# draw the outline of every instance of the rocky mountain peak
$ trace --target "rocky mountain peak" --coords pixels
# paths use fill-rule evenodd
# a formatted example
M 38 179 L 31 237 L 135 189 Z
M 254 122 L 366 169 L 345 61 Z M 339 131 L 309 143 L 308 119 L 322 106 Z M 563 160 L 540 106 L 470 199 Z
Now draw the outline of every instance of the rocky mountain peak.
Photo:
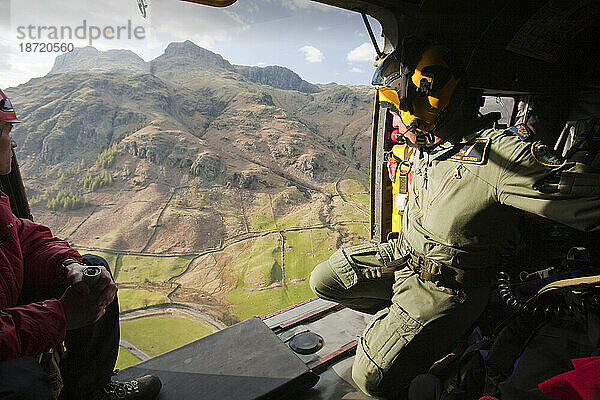
M 168 45 L 163 54 L 156 59 L 156 61 L 174 58 L 187 59 L 196 65 L 208 67 L 216 67 L 230 70 L 233 69 L 230 63 L 218 54 L 214 53 L 195 44 L 189 40 L 182 42 L 173 42 Z
M 57 56 L 53 67 L 48 75 L 63 73 L 83 72 L 102 73 L 125 73 L 148 72 L 150 67 L 143 59 L 133 52 L 129 50 L 117 49 L 105 51 L 100 51 L 90 45 L 82 48 L 75 48 L 72 52 L 68 52 L 61 55 Z
M 235 65 L 234 67 L 236 71 L 250 81 L 254 83 L 271 86 L 279 89 L 290 90 L 297 90 L 306 93 L 316 93 L 322 91 L 319 87 L 304 80 L 297 74 L 293 71 L 287 68 L 279 66 L 255 67 Z

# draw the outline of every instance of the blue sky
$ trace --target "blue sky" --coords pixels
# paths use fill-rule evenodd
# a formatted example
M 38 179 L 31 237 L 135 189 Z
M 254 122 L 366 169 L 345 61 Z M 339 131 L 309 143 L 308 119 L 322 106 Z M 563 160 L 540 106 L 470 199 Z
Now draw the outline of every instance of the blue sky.
M 68 26 L 74 29 L 84 23 L 101 28 L 124 26 L 130 21 L 134 28 L 139 26 L 144 32 L 143 39 L 107 39 L 102 37 L 93 41 L 92 45 L 100 50 L 123 48 L 132 50 L 146 60 L 151 60 L 161 54 L 169 42 L 191 40 L 201 46 L 220 54 L 234 64 L 249 65 L 281 65 L 292 69 L 305 79 L 314 83 L 369 84 L 373 69 L 374 52 L 360 14 L 335 8 L 306 0 L 238 0 L 236 4 L 223 10 L 174 0 L 148 0 L 148 18 L 142 19 L 135 0 L 80 0 L 76 2 L 69 0 L 0 0 L 1 5 L 10 4 L 10 21 L 0 20 L 0 53 L 7 61 L 7 67 L 0 76 L 0 87 L 14 86 L 32 78 L 45 75 L 52 66 L 57 53 L 21 52 L 22 44 L 44 41 L 72 43 L 76 46 L 89 45 L 89 37 L 82 39 L 49 40 L 47 30 L 42 33 L 43 40 L 19 37 L 20 27 L 38 26 L 59 27 Z M 376 36 L 381 32 L 379 22 L 371 20 Z

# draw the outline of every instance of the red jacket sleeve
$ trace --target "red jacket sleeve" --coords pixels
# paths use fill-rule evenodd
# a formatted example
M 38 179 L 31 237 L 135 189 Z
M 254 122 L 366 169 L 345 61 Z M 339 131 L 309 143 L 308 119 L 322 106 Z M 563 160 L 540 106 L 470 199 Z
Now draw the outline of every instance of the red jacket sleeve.
M 81 261 L 81 257 L 79 253 L 70 247 L 66 241 L 53 237 L 50 229 L 26 219 L 17 219 L 17 229 L 23 257 L 24 269 L 24 282 L 34 284 L 57 284 L 64 283 L 64 279 L 59 272 L 59 268 L 65 259 L 70 258 Z
M 58 300 L 52 299 L 41 302 L 7 308 L 0 310 L 0 360 L 8 360 L 26 356 L 34 356 L 40 354 L 64 340 L 66 333 L 66 324 L 63 307 Z

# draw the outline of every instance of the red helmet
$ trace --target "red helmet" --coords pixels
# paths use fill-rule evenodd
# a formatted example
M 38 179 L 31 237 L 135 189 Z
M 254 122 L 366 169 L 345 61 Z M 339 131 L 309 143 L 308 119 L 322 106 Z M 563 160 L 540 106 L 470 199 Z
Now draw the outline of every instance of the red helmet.
M 20 123 L 17 117 L 14 109 L 11 102 L 2 90 L 0 90 L 0 121 L 12 123 Z

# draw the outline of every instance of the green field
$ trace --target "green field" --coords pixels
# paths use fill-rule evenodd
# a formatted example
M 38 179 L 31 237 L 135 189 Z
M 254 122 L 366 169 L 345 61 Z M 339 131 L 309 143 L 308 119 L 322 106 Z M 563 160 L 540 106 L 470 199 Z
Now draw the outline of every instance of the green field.
M 333 215 L 335 215 L 336 219 L 345 221 L 350 220 L 358 220 L 367 222 L 370 217 L 357 209 L 356 205 L 343 202 L 341 198 L 335 197 L 333 200 Z
M 282 277 L 281 267 L 280 263 L 281 259 L 280 240 L 278 234 L 270 234 L 265 236 L 259 237 L 251 240 L 251 245 L 234 259 L 227 267 L 229 272 L 237 281 L 237 288 L 258 288 L 267 286 L 272 283 L 280 281 Z
M 254 232 L 260 232 L 268 230 L 272 230 L 276 228 L 275 223 L 270 213 L 266 214 L 260 212 L 256 212 L 251 214 L 248 218 L 250 229 Z
M 246 214 L 251 231 L 258 232 L 276 229 L 275 221 L 274 220 L 269 197 L 267 193 L 255 193 L 253 201 L 246 209 Z
M 355 201 L 365 205 L 368 207 L 370 207 L 370 202 L 371 198 L 369 194 L 353 194 L 355 195 L 351 195 L 351 199 Z
M 319 208 L 309 204 L 306 205 L 303 205 L 294 212 L 281 217 L 277 220 L 279 228 L 293 228 L 297 227 L 310 226 L 320 225 L 323 223 L 319 220 L 318 211 L 319 213 Z
M 123 369 L 141 362 L 141 360 L 136 357 L 131 353 L 127 350 L 119 346 L 119 350 L 115 369 Z
M 309 286 L 308 280 L 299 284 L 289 285 L 285 287 L 272 288 L 258 291 L 251 291 L 235 290 L 229 293 L 227 299 L 233 306 L 233 311 L 240 320 L 244 320 L 256 316 L 264 316 L 315 296 Z
M 339 190 L 347 194 L 365 193 L 367 190 L 364 185 L 359 180 L 352 178 L 346 178 L 339 183 Z
M 171 277 L 184 271 L 188 264 L 194 257 L 193 255 L 180 257 L 178 256 L 167 257 L 145 256 L 123 255 L 119 261 L 119 269 L 115 280 L 119 283 L 124 282 L 160 282 L 168 280 Z
M 125 321 L 121 321 L 121 338 L 129 342 L 150 356 L 155 356 L 173 349 L 208 335 L 213 332 L 213 329 L 199 320 L 192 320 L 180 317 L 162 316 L 154 316 Z
M 293 279 L 302 279 L 307 278 L 316 265 L 325 260 L 335 251 L 335 244 L 337 239 L 338 233 L 327 229 L 316 229 L 297 232 L 287 232 L 285 235 L 286 239 L 285 266 L 286 281 Z
M 118 290 L 119 306 L 120 312 L 128 310 L 157 304 L 166 303 L 170 301 L 164 292 L 152 291 L 140 289 L 132 289 L 124 288 Z
M 354 177 L 347 176 L 346 179 L 342 180 L 339 184 L 339 188 L 340 194 L 344 200 L 348 201 L 349 200 L 363 204 L 369 207 L 370 205 L 370 195 L 365 187 L 362 182 Z
M 364 225 L 368 224 L 355 223 L 351 223 L 343 225 L 353 234 L 360 239 L 355 240 L 348 244 L 358 244 L 367 242 L 369 237 L 369 233 L 368 228 Z

